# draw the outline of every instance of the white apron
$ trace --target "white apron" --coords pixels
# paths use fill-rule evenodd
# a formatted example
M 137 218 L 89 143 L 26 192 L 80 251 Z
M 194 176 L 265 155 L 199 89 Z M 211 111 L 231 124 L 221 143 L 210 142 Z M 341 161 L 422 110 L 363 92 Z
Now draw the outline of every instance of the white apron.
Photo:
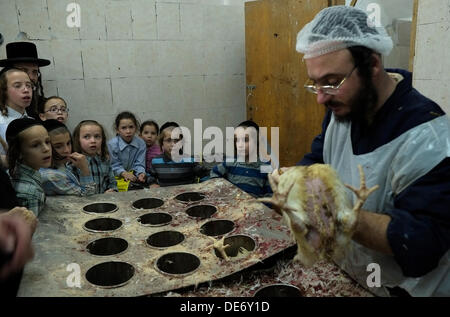
M 446 157 L 450 157 L 450 121 L 448 116 L 442 116 L 420 125 L 409 130 L 390 142 L 369 153 L 361 155 L 354 155 L 351 140 L 351 123 L 340 123 L 336 121 L 333 115 L 326 131 L 323 152 L 324 162 L 336 169 L 342 182 L 360 188 L 360 176 L 357 168 L 358 164 L 362 165 L 366 176 L 366 184 L 369 188 L 378 184 L 380 188 L 370 195 L 363 207 L 364 210 L 380 213 L 393 207 L 394 197 L 400 193 L 415 181 L 426 174 Z M 443 256 L 437 268 L 420 278 L 405 277 L 393 256 L 386 255 L 362 246 L 352 240 L 347 255 L 338 264 L 360 284 L 379 296 L 389 296 L 389 292 L 384 288 L 398 286 L 404 289 L 413 296 L 450 295 L 449 291 L 450 283 L 450 251 Z M 369 263 L 376 263 L 380 265 L 381 271 L 381 287 L 367 288 L 367 278 L 373 271 L 366 271 Z M 348 196 L 354 204 L 355 196 L 351 191 L 347 190 Z

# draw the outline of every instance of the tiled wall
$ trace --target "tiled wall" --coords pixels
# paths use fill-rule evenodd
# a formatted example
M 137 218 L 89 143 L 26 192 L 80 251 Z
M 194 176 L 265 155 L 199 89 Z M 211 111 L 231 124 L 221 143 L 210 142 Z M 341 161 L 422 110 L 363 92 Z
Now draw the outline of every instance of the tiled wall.
M 113 133 L 111 127 L 115 116 L 119 111 L 130 110 L 137 114 L 141 121 L 152 118 L 161 123 L 165 121 L 176 121 L 193 130 L 193 118 L 203 118 L 203 128 L 210 126 L 234 126 L 246 118 L 245 97 L 245 43 L 244 0 L 30 0 L 0 0 L 0 31 L 5 38 L 5 43 L 17 40 L 18 32 L 24 32 L 23 37 L 37 44 L 39 56 L 53 61 L 50 66 L 41 68 L 44 80 L 44 89 L 47 96 L 57 94 L 66 99 L 70 108 L 69 127 L 73 128 L 80 120 L 91 118 L 96 119 L 106 126 L 110 137 Z M 68 28 L 66 21 L 70 12 L 66 12 L 67 5 L 72 2 L 79 3 L 81 10 L 81 28 Z M 0 48 L 0 59 L 5 57 L 5 44 Z
M 450 0 L 419 0 L 417 23 L 414 68 L 414 85 L 416 89 L 439 104 L 447 113 L 450 113 Z

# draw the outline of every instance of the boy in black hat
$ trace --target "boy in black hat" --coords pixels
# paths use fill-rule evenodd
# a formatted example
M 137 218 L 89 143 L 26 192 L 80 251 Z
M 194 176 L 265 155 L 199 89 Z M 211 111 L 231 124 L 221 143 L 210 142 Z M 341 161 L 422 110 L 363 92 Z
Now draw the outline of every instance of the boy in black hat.
M 29 76 L 34 85 L 32 101 L 30 106 L 27 110 L 28 115 L 38 120 L 39 116 L 37 110 L 38 103 L 43 101 L 44 97 L 41 74 L 39 70 L 39 67 L 49 66 L 50 62 L 49 60 L 38 58 L 37 50 L 35 44 L 30 42 L 13 42 L 6 45 L 6 51 L 7 59 L 0 60 L 0 67 L 4 67 L 1 72 L 5 71 L 7 69 L 12 67 L 24 70 Z

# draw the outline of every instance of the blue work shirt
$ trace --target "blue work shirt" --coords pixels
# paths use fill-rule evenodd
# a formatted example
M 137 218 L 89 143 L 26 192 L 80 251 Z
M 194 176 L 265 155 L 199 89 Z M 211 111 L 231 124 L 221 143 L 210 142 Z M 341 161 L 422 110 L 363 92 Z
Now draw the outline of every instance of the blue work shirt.
M 108 148 L 110 155 L 111 165 L 113 172 L 115 176 L 120 176 L 122 172 L 128 172 L 133 170 L 137 176 L 142 173 L 145 173 L 145 167 L 146 143 L 141 138 L 134 136 L 131 142 L 127 144 L 119 135 L 108 141 Z

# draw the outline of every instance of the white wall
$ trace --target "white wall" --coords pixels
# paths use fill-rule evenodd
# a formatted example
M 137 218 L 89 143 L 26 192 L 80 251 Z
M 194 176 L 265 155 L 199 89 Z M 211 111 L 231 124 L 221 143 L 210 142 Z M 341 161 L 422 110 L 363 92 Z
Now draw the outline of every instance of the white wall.
M 419 0 L 417 23 L 414 65 L 414 76 L 413 84 L 416 89 L 439 104 L 449 115 L 450 111 L 450 19 L 450 0 Z
M 41 68 L 46 96 L 57 94 L 67 100 L 70 110 L 68 126 L 72 128 L 81 120 L 91 118 L 103 123 L 111 137 L 114 116 L 121 110 L 132 110 L 141 121 L 152 118 L 161 124 L 166 121 L 176 121 L 192 129 L 194 118 L 203 118 L 203 126 L 234 126 L 246 118 L 245 97 L 245 45 L 244 0 L 29 0 L 0 0 L 0 31 L 6 39 L 0 50 L 0 58 L 5 58 L 5 43 L 20 40 L 19 32 L 25 32 L 25 39 L 33 42 L 37 45 L 39 56 L 53 61 L 50 66 Z M 66 6 L 72 2 L 78 3 L 81 8 L 81 28 L 68 28 Z

